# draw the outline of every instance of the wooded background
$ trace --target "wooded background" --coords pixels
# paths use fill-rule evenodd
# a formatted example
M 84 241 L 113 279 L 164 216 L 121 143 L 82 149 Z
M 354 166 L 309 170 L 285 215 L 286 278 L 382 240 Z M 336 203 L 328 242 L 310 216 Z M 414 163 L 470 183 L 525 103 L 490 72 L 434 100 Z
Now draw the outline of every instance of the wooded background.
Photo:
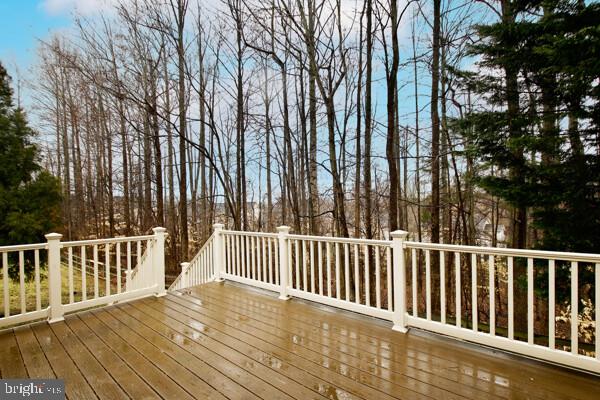
M 232 229 L 274 232 L 275 226 L 287 224 L 297 233 L 378 238 L 395 229 L 409 230 L 413 239 L 449 243 L 501 245 L 516 247 L 550 247 L 554 250 L 598 251 L 600 244 L 598 112 L 599 4 L 579 1 L 457 1 L 225 0 L 213 4 L 183 0 L 125 0 L 104 14 L 76 19 L 76 27 L 41 44 L 34 82 L 36 120 L 43 135 L 46 167 L 62 181 L 64 232 L 66 239 L 137 234 L 159 225 L 169 229 L 169 265 L 176 270 L 210 234 L 212 222 L 223 222 Z

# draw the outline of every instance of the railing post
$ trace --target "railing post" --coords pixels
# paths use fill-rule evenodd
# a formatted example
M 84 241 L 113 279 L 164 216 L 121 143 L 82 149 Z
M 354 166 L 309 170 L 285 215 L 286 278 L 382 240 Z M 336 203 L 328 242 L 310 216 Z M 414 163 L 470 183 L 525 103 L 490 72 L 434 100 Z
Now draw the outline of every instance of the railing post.
M 291 228 L 288 226 L 280 226 L 276 228 L 278 232 L 279 254 L 279 268 L 280 290 L 280 294 L 279 299 L 284 300 L 288 300 L 289 296 L 287 292 L 287 287 L 289 279 L 288 272 L 288 236 Z
M 189 287 L 191 286 L 189 280 L 189 269 L 190 263 L 188 262 L 183 262 L 179 265 L 181 265 L 181 271 L 182 276 L 181 278 L 180 289 L 184 289 Z
M 51 323 L 58 322 L 64 320 L 61 295 L 62 294 L 61 277 L 61 273 L 60 250 L 61 246 L 60 241 L 63 235 L 56 233 L 51 233 L 46 235 L 45 234 L 48 244 L 48 280 L 49 302 L 49 307 L 48 322 Z
M 215 281 L 219 282 L 223 281 L 222 275 L 223 267 L 223 240 L 222 231 L 225 225 L 218 223 L 213 224 L 214 233 L 213 254 L 213 263 L 214 267 Z
M 165 255 L 164 248 L 166 233 L 166 228 L 160 227 L 155 227 L 153 230 L 155 236 L 153 250 L 153 263 L 155 282 L 157 286 L 156 296 L 162 296 L 166 295 L 165 272 Z
M 404 242 L 408 236 L 408 232 L 400 230 L 391 231 L 393 260 L 393 273 L 394 299 L 393 330 L 405 333 L 407 329 L 405 317 L 406 313 L 406 268 L 404 250 Z

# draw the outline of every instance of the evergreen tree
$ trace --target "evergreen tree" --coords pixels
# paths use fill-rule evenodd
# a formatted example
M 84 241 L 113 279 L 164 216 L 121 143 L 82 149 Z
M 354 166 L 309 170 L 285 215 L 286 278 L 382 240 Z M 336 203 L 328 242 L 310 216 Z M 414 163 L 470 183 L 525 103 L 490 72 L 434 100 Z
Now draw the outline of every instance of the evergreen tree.
M 600 4 L 586 5 L 580 1 L 553 0 L 549 1 L 503 1 L 503 17 L 499 22 L 477 28 L 481 41 L 471 48 L 472 55 L 478 57 L 482 73 L 460 73 L 468 86 L 484 100 L 483 109 L 470 114 L 456 124 L 462 132 L 470 132 L 471 151 L 483 162 L 504 172 L 499 176 L 479 178 L 479 184 L 489 192 L 503 199 L 517 209 L 527 209 L 531 216 L 525 218 L 538 230 L 537 240 L 524 240 L 518 245 L 567 251 L 600 252 L 600 156 L 598 139 L 600 126 L 599 110 L 600 94 L 598 79 L 600 68 Z
M 586 6 L 580 1 L 557 1 L 545 6 L 544 14 L 539 23 L 539 41 L 533 48 L 531 73 L 536 79 L 536 84 L 544 90 L 544 85 L 550 84 L 553 95 L 553 110 L 542 112 L 542 120 L 554 120 L 555 134 L 540 137 L 542 151 L 549 150 L 556 155 L 554 161 L 537 165 L 536 173 L 545 190 L 536 191 L 533 200 L 535 226 L 542 230 L 543 236 L 537 245 L 542 248 L 586 252 L 600 252 L 600 158 L 599 145 L 600 121 L 598 112 L 600 108 L 600 92 L 598 88 L 598 79 L 600 72 L 600 4 L 596 3 Z
M 19 244 L 45 241 L 44 235 L 60 227 L 60 213 L 61 195 L 59 181 L 40 167 L 38 149 L 32 142 L 35 132 L 29 127 L 23 110 L 14 106 L 12 99 L 12 90 L 10 86 L 10 78 L 0 62 L 0 245 Z

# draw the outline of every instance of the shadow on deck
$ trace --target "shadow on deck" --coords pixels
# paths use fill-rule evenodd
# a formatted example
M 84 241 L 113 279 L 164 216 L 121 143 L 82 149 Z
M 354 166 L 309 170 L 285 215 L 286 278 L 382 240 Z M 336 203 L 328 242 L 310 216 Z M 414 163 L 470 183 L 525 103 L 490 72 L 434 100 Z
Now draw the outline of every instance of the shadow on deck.
M 551 399 L 598 399 L 600 378 L 411 330 L 407 335 L 391 331 L 388 323 L 299 300 L 281 301 L 268 294 L 229 283 L 210 283 L 158 298 L 152 297 L 67 316 L 65 321 L 49 325 L 43 322 L 0 332 L 0 372 L 2 378 L 65 378 L 68 397 L 73 399 L 96 398 L 158 398 L 175 399 L 204 398 L 257 399 L 452 399 L 459 398 L 482 399 L 508 398 Z

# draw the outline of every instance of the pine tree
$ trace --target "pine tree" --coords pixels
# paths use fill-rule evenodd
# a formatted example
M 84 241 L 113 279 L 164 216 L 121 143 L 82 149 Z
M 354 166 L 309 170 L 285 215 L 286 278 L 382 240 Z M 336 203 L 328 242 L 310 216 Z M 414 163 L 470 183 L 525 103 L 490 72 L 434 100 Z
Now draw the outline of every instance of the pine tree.
M 550 129 L 555 131 L 539 137 L 541 151 L 555 154 L 555 158 L 546 163 L 544 158 L 534 171 L 542 188 L 534 191 L 533 203 L 536 208 L 533 213 L 534 223 L 544 233 L 537 246 L 542 248 L 584 252 L 600 252 L 600 156 L 598 139 L 600 130 L 600 92 L 597 81 L 600 68 L 600 4 L 596 3 L 585 6 L 581 1 L 558 1 L 545 4 L 544 13 L 538 24 L 539 40 L 532 47 L 532 60 L 528 66 L 537 86 L 552 93 L 552 109 L 542 111 L 542 126 L 547 125 L 547 121 L 555 121 Z
M 566 0 L 530 1 L 503 0 L 500 22 L 478 27 L 479 40 L 471 49 L 471 55 L 477 58 L 481 69 L 477 73 L 459 72 L 466 85 L 484 101 L 481 107 L 455 123 L 454 128 L 468 136 L 469 150 L 484 166 L 495 168 L 496 174 L 479 178 L 477 183 L 487 191 L 513 207 L 512 239 L 510 247 L 534 247 L 561 251 L 600 252 L 600 185 L 599 116 L 600 92 L 598 81 L 600 66 L 600 5 Z M 514 266 L 515 286 L 514 302 L 517 309 L 527 307 L 526 288 L 526 268 L 524 260 L 517 259 Z M 569 265 L 557 265 L 556 301 L 563 301 L 569 297 Z M 547 288 L 547 264 L 536 264 L 536 285 L 543 295 Z M 524 332 L 526 328 L 526 314 L 518 313 L 515 317 L 515 330 Z M 582 267 L 579 279 L 582 285 L 592 282 L 591 269 Z M 526 234 L 536 229 L 535 241 Z
M 481 41 L 471 48 L 472 55 L 479 58 L 482 73 L 460 73 L 468 86 L 484 100 L 483 110 L 471 113 L 454 126 L 464 132 L 471 132 L 472 151 L 483 163 L 505 172 L 499 176 L 479 178 L 478 183 L 490 193 L 503 199 L 516 210 L 527 209 L 530 215 L 525 220 L 516 213 L 518 225 L 530 221 L 533 228 L 538 230 L 537 240 L 513 240 L 513 245 L 569 251 L 600 252 L 600 158 L 598 150 L 600 90 L 597 81 L 600 68 L 600 30 L 597 23 L 600 18 L 600 5 L 561 0 L 548 1 L 504 1 L 503 18 L 499 22 L 477 28 Z
M 60 227 L 60 210 L 61 194 L 59 181 L 40 166 L 38 148 L 31 142 L 35 137 L 35 132 L 29 127 L 23 110 L 14 106 L 12 98 L 12 90 L 10 86 L 10 78 L 0 62 L 0 245 L 31 243 L 44 241 L 44 234 Z

